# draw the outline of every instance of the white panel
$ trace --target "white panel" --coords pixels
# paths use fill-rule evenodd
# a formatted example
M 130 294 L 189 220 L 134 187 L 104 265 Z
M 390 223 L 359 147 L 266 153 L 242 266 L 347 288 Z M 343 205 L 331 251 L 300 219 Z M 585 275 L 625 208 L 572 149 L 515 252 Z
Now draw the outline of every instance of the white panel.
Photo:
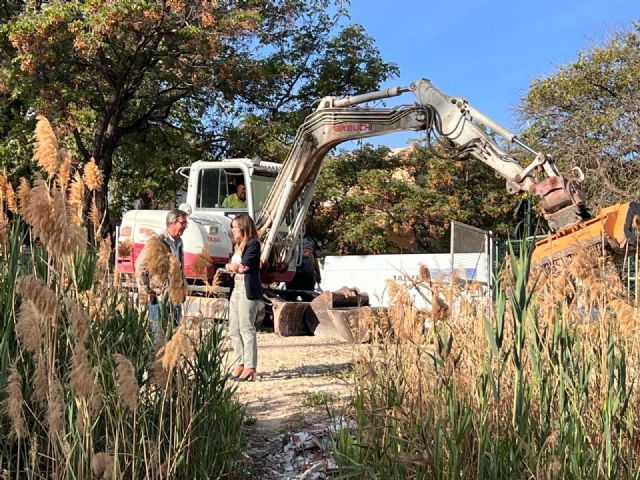
M 334 291 L 344 287 L 357 288 L 361 291 L 369 294 L 371 306 L 388 306 L 387 280 L 402 281 L 409 289 L 412 284 L 409 279 L 419 280 L 419 271 L 421 263 L 427 267 L 433 280 L 448 281 L 450 274 L 450 266 L 451 258 L 449 254 L 410 254 L 406 255 L 333 256 L 325 257 L 322 267 L 322 282 L 321 286 L 323 290 Z M 459 277 L 464 276 L 468 280 L 475 280 L 485 284 L 488 278 L 487 263 L 487 254 L 456 254 L 454 268 Z M 416 305 L 421 308 L 426 308 L 426 301 L 415 289 L 411 289 Z M 422 292 L 429 300 L 430 294 Z

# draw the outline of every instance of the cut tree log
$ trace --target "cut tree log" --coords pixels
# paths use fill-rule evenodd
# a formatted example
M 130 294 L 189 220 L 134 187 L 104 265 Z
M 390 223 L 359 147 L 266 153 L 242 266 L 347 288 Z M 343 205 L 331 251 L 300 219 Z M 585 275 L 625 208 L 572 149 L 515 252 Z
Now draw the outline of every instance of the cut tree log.
M 286 301 L 275 298 L 272 301 L 272 307 L 274 327 L 274 333 L 280 336 L 295 336 L 310 335 L 311 333 L 308 328 L 305 318 L 309 306 L 309 302 L 294 302 Z

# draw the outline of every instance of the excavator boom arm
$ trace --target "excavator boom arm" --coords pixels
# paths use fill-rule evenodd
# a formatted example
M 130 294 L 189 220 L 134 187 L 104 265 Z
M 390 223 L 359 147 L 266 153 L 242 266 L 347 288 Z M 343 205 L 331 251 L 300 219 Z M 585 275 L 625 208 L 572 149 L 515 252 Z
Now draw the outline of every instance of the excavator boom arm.
M 544 211 L 553 231 L 582 220 L 583 200 L 575 181 L 566 179 L 558 172 L 551 158 L 536 152 L 522 143 L 509 131 L 474 109 L 463 99 L 446 95 L 433 86 L 429 80 L 422 79 L 404 88 L 399 87 L 345 98 L 326 97 L 322 99 L 316 111 L 307 117 L 298 130 L 290 152 L 259 215 L 257 222 L 263 246 L 262 260 L 267 262 L 276 239 L 277 227 L 300 198 L 304 207 L 308 207 L 315 182 L 324 159 L 331 149 L 345 141 L 366 138 L 401 131 L 426 131 L 429 139 L 433 137 L 447 138 L 454 147 L 456 158 L 475 157 L 504 177 L 510 192 L 528 191 L 541 197 Z M 523 167 L 513 159 L 474 121 L 478 121 L 509 142 L 523 147 L 536 156 L 529 166 Z M 359 104 L 400 95 L 411 91 L 417 99 L 416 103 L 389 108 L 361 108 Z M 291 225 L 281 253 L 280 262 L 289 262 L 293 246 L 302 223 L 300 215 Z M 533 175 L 541 171 L 546 178 L 537 183 Z

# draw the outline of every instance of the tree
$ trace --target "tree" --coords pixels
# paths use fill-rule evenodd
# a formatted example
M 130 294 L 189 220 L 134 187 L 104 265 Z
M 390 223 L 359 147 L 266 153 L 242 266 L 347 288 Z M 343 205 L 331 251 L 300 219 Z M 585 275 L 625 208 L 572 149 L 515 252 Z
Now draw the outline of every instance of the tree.
M 261 64 L 265 77 L 273 76 L 273 66 L 280 66 L 276 82 L 262 81 L 253 86 L 256 92 L 251 108 L 242 118 L 242 122 L 227 132 L 229 143 L 228 155 L 257 157 L 267 160 L 281 162 L 286 157 L 297 128 L 313 110 L 315 102 L 326 96 L 344 96 L 360 94 L 378 89 L 381 82 L 398 75 L 399 71 L 396 65 L 384 61 L 375 45 L 375 40 L 367 34 L 361 25 L 349 25 L 340 30 L 332 39 L 326 29 L 321 28 L 317 31 L 304 30 L 289 42 L 277 42 L 272 45 L 274 52 Z M 290 73 L 285 75 L 285 67 Z
M 277 118 L 282 107 L 299 99 L 300 81 L 309 79 L 310 66 L 329 38 L 328 34 L 343 12 L 329 15 L 330 0 L 223 2 L 203 0 L 92 0 L 82 1 L 52 0 L 28 3 L 3 29 L 15 51 L 13 56 L 19 68 L 20 85 L 34 95 L 33 107 L 59 126 L 58 134 L 71 136 L 83 163 L 93 158 L 104 173 L 106 182 L 98 197 L 98 210 L 107 214 L 108 184 L 114 172 L 128 174 L 153 171 L 159 164 L 151 146 L 140 148 L 137 141 L 158 141 L 170 153 L 175 162 L 213 151 L 214 156 L 226 150 L 225 132 L 233 126 L 252 109 L 271 112 L 270 118 Z M 298 115 L 292 107 L 286 115 Z M 285 128 L 290 128 L 286 121 L 278 121 Z M 122 162 L 114 170 L 114 159 Z
M 27 120 L 28 116 L 29 104 L 26 93 L 22 89 L 18 88 L 19 84 L 11 73 L 13 50 L 7 37 L 0 28 L 0 157 L 3 169 L 7 172 L 9 178 L 16 179 L 20 176 L 29 176 L 29 161 L 32 155 L 31 142 L 31 135 L 35 126 L 35 119 Z M 5 24 L 23 8 L 24 2 L 20 1 L 5 1 L 0 8 L 0 25 Z
M 404 251 L 439 252 L 448 250 L 448 228 L 451 220 L 463 221 L 478 227 L 505 233 L 510 230 L 512 210 L 517 199 L 506 193 L 504 181 L 496 178 L 493 171 L 477 160 L 458 162 L 435 157 L 426 146 L 417 144 L 397 154 L 384 147 L 375 148 L 370 145 L 328 159 L 322 170 L 315 200 L 312 206 L 311 225 L 314 235 L 326 244 L 325 250 L 342 254 L 363 254 L 392 253 Z
M 537 142 L 541 149 L 554 156 L 563 170 L 568 171 L 574 166 L 580 166 L 587 176 L 583 187 L 591 208 L 596 208 L 637 198 L 640 181 L 640 58 L 640 24 L 634 23 L 632 31 L 616 34 L 601 46 L 595 46 L 585 52 L 581 52 L 575 62 L 560 68 L 551 76 L 533 81 L 520 109 L 521 117 L 530 125 L 524 134 L 532 143 Z

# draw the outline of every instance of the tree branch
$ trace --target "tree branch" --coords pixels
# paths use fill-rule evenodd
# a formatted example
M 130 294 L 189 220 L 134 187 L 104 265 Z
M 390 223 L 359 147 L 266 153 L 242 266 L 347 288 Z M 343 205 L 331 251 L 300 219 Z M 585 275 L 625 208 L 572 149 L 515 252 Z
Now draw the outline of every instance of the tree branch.
M 90 157 L 91 159 L 91 154 L 84 144 L 84 143 L 77 128 L 74 128 L 72 132 L 77 146 L 85 161 L 89 161 Z

